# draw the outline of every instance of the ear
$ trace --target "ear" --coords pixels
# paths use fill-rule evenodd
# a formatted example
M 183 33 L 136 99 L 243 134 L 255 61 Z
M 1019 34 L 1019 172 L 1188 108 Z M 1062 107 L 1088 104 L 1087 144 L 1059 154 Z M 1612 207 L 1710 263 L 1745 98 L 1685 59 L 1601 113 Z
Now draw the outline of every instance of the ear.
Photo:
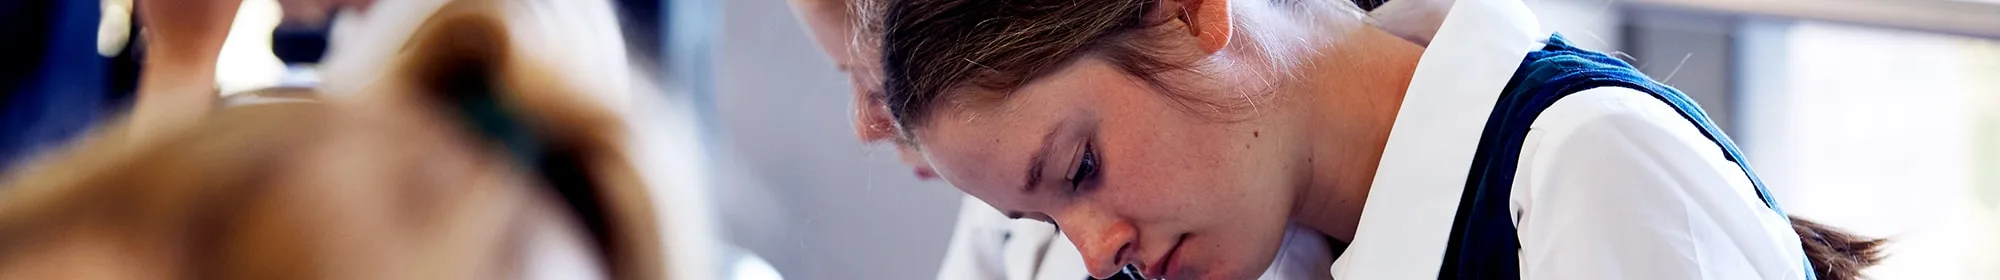
M 1232 14 L 1227 0 L 1167 0 L 1161 2 L 1155 10 L 1149 12 L 1149 17 L 1158 18 L 1171 18 L 1182 22 L 1196 39 L 1200 48 L 1207 54 L 1212 54 L 1218 52 L 1227 45 L 1233 35 Z
M 913 175 L 922 180 L 928 180 L 937 178 L 936 172 L 922 156 L 920 151 L 914 144 L 900 138 L 900 131 L 890 114 L 882 98 L 870 95 L 870 91 L 856 90 L 854 96 L 854 128 L 857 136 L 863 144 L 871 144 L 886 143 L 895 146 L 899 160 L 913 169 Z
M 898 129 L 882 98 L 872 95 L 871 91 L 861 90 L 856 90 L 852 101 L 854 105 L 854 127 L 856 135 L 864 144 L 870 144 L 882 142 L 896 142 Z

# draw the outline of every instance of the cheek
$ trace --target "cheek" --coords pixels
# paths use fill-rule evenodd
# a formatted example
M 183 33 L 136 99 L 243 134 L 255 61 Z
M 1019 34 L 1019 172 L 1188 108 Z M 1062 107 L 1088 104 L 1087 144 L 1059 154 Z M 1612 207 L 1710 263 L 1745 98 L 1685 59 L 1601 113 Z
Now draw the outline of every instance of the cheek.
M 1107 114 L 1099 133 L 1104 158 L 1105 186 L 1120 194 L 1117 198 L 1142 209 L 1130 209 L 1145 216 L 1183 220 L 1184 226 L 1197 227 L 1215 226 L 1207 224 L 1237 219 L 1245 215 L 1270 215 L 1270 213 L 1249 213 L 1259 204 L 1270 204 L 1264 197 L 1252 195 L 1266 189 L 1262 180 L 1253 175 L 1255 166 L 1246 155 L 1244 140 L 1237 139 L 1226 124 L 1190 118 L 1173 108 L 1162 105 L 1154 108 L 1133 107 L 1128 110 L 1113 110 Z
M 1152 107 L 1136 106 L 1107 111 L 1099 135 L 1105 159 L 1105 190 L 1109 200 L 1114 201 L 1146 232 L 1165 234 L 1189 233 L 1200 238 L 1190 240 L 1187 264 L 1208 264 L 1192 267 L 1212 276 L 1256 275 L 1276 252 L 1290 215 L 1290 193 L 1271 147 L 1259 147 L 1255 126 L 1196 118 L 1163 103 Z

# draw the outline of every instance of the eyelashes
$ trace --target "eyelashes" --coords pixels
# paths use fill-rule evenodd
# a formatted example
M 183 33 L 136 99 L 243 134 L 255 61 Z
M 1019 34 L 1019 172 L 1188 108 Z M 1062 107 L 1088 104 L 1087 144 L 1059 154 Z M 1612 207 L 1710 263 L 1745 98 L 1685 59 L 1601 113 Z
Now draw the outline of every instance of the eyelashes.
M 1082 149 L 1082 153 L 1069 179 L 1072 186 L 1072 190 L 1080 190 L 1083 183 L 1088 180 L 1094 178 L 1100 169 L 1099 162 L 1093 145 L 1089 144 L 1085 144 Z

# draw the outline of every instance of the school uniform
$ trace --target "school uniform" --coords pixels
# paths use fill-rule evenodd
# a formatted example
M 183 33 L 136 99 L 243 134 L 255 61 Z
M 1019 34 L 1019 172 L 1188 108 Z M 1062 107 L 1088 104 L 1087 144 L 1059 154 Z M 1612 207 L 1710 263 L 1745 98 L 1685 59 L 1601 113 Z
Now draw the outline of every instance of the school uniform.
M 1419 63 L 1392 130 L 1353 239 L 1330 269 L 1335 279 L 1813 279 L 1790 223 L 1729 139 L 1684 94 L 1646 78 L 1622 61 L 1571 46 L 1560 36 L 1541 31 L 1532 13 L 1516 0 L 1461 0 L 1454 4 Z

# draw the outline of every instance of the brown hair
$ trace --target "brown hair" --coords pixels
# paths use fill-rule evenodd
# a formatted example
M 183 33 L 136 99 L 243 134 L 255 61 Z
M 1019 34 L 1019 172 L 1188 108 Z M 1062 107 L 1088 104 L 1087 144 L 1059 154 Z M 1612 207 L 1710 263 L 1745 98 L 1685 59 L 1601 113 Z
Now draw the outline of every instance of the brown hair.
M 1861 270 L 1874 265 L 1883 258 L 1880 247 L 1888 240 L 1879 238 L 1870 238 L 1850 233 L 1836 228 L 1794 216 L 1789 218 L 1793 229 L 1797 234 L 1817 278 L 1824 280 L 1838 280 L 1861 279 Z
M 992 98 L 1067 65 L 1078 58 L 1088 56 L 1100 58 L 1154 87 L 1170 89 L 1157 74 L 1185 68 L 1186 62 L 1169 59 L 1152 35 L 1170 30 L 1156 27 L 1167 21 L 1147 19 L 1147 13 L 1158 5 L 1158 0 L 1111 0 L 1089 1 L 1058 0 L 886 0 L 881 24 L 885 103 L 905 134 L 923 122 L 940 101 L 965 101 L 958 98 Z M 982 94 L 957 94 L 945 99 L 945 93 L 968 86 L 987 91 Z M 1168 94 L 1186 101 L 1186 95 Z

